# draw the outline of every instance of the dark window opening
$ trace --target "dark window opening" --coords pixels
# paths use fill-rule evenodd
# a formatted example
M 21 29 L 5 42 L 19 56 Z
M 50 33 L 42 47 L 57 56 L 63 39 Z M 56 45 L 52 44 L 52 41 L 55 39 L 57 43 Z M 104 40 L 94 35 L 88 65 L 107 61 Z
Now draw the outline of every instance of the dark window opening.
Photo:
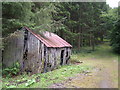
M 46 56 L 46 47 L 44 45 L 44 56 Z
M 63 49 L 61 52 L 61 60 L 60 65 L 64 64 L 63 63 L 64 51 Z
M 51 67 L 52 66 L 51 63 L 47 63 L 47 67 Z
M 29 31 L 25 30 L 24 37 L 24 47 L 25 51 L 23 57 L 26 61 L 27 57 L 27 55 L 28 51 L 26 47 L 27 45 L 28 36 L 28 32 Z
M 27 56 L 28 50 L 26 49 L 24 54 L 23 57 L 26 61 L 27 60 Z
M 28 32 L 29 31 L 25 30 L 24 41 L 26 42 L 28 39 Z
M 25 30 L 24 37 L 24 50 L 26 48 L 28 37 L 28 32 L 29 31 Z

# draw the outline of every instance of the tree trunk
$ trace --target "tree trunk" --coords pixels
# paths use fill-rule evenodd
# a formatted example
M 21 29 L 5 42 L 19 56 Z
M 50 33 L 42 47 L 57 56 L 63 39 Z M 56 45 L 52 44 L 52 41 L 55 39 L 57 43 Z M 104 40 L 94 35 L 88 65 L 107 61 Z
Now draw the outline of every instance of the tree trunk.
M 80 46 L 83 47 L 83 37 L 82 26 L 80 27 L 81 31 L 81 36 L 80 40 L 81 40 Z
M 93 34 L 92 36 L 92 49 L 94 52 L 95 48 L 95 42 Z
M 80 49 L 80 35 L 78 35 L 78 49 Z M 80 34 L 80 33 L 79 32 L 79 34 Z
M 91 33 L 90 31 L 89 42 L 89 46 L 92 46 L 92 38 Z
M 103 42 L 103 36 L 102 34 L 100 38 L 101 42 Z

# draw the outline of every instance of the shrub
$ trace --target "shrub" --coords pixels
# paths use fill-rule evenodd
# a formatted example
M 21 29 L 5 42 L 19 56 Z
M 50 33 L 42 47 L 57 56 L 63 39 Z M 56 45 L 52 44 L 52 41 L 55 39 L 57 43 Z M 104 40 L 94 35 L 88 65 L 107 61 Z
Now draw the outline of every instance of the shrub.
M 10 67 L 3 69 L 2 74 L 7 77 L 15 76 L 19 73 L 20 69 L 20 64 L 17 62 L 15 63 Z

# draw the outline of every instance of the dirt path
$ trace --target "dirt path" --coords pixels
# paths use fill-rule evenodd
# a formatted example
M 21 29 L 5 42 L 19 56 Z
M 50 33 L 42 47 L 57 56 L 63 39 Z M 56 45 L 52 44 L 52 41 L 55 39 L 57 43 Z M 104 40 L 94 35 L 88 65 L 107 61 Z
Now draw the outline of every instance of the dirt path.
M 49 88 L 118 88 L 118 59 L 117 57 L 115 58 L 110 58 L 108 59 L 110 60 L 105 60 L 109 58 L 106 58 L 101 59 L 95 58 L 89 58 L 84 60 L 83 62 L 85 62 L 82 64 L 86 64 L 89 65 L 93 67 L 92 70 L 88 71 L 83 72 L 85 73 L 77 74 L 76 76 L 72 77 L 70 77 L 66 80 L 60 83 L 55 84 L 50 86 Z

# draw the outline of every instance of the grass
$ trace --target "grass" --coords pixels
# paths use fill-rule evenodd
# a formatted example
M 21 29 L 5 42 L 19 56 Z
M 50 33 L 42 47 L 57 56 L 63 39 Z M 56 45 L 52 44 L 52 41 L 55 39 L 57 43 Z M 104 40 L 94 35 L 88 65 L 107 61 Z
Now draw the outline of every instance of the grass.
M 110 47 L 108 42 L 103 44 L 102 44 L 95 47 L 95 51 L 93 51 L 92 52 L 91 47 L 86 47 L 80 48 L 82 49 L 78 52 L 74 51 L 74 55 L 73 53 L 71 60 L 72 59 L 73 62 L 76 62 L 76 59 L 78 63 L 80 61 L 84 62 L 85 65 L 88 65 L 92 67 L 92 66 L 95 67 L 102 68 L 102 70 L 103 70 L 107 69 L 109 73 L 110 79 L 112 81 L 113 85 L 117 87 L 118 83 L 117 85 L 118 81 L 118 72 L 117 65 L 118 67 L 117 61 L 119 60 L 120 62 L 120 55 L 117 54 L 113 52 L 111 46 Z
M 82 49 L 78 52 L 75 51 L 77 50 L 73 50 L 73 52 L 74 52 L 72 56 L 72 60 L 81 60 L 87 58 L 96 58 L 101 59 L 102 58 L 106 58 L 107 61 L 107 58 L 113 57 L 111 58 L 116 57 L 118 57 L 118 55 L 113 52 L 111 46 L 110 48 L 109 43 L 105 43 L 100 45 L 99 45 L 95 47 L 95 51 L 93 51 L 92 52 L 91 47 L 86 47 L 80 48 Z
M 66 80 L 68 76 L 69 77 L 76 75 L 74 74 L 80 73 L 86 70 L 90 69 L 90 67 L 85 65 L 66 65 L 68 66 L 63 66 L 58 69 L 57 69 L 53 71 L 41 74 L 35 74 L 31 76 L 25 75 L 18 76 L 14 78 L 3 78 L 3 88 L 46 88 L 52 84 L 60 82 Z

